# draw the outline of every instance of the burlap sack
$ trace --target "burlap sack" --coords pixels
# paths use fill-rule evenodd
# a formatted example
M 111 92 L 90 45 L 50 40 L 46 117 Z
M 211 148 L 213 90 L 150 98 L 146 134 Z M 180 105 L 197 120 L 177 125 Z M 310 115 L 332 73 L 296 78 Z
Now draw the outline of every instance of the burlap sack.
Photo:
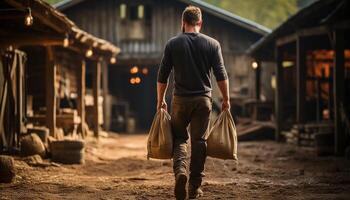
M 171 130 L 170 115 L 164 109 L 160 109 L 156 114 L 152 123 L 151 129 L 150 129 L 149 133 L 147 146 L 148 154 L 147 158 L 164 159 L 170 159 L 172 158 L 173 150 L 173 139 Z
M 223 159 L 230 159 L 237 160 L 237 137 L 236 128 L 233 119 L 229 110 L 224 110 L 218 117 L 211 128 L 209 134 L 207 138 L 207 155 L 211 157 Z

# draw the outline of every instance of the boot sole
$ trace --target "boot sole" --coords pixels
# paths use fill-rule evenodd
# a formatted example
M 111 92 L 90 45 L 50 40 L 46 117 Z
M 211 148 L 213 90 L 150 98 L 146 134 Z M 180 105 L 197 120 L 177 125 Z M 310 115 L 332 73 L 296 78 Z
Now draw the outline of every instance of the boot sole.
M 185 200 L 187 195 L 186 192 L 186 186 L 187 180 L 187 176 L 183 174 L 181 174 L 176 181 L 175 186 L 175 196 L 177 200 Z

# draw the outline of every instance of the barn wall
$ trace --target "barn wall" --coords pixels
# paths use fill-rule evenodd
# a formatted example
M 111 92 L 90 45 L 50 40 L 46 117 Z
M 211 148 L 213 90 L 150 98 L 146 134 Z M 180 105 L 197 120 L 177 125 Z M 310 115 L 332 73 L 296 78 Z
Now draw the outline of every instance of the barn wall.
M 181 14 L 186 4 L 176 1 L 150 0 L 140 0 L 128 1 L 122 0 L 118 1 L 112 0 L 106 0 L 102 1 L 96 0 L 89 0 L 72 7 L 64 11 L 79 27 L 101 38 L 108 40 L 121 47 L 122 51 L 119 60 L 140 59 L 149 59 L 153 58 L 155 66 L 159 61 L 166 42 L 181 31 Z M 244 51 L 252 44 L 258 40 L 261 36 L 256 34 L 204 12 L 203 15 L 204 22 L 202 32 L 217 39 L 221 43 L 226 67 L 230 77 L 231 83 L 231 88 L 241 86 L 241 84 L 248 84 L 248 77 L 250 62 L 244 55 Z M 122 3 L 137 5 L 142 4 L 151 8 L 151 34 L 145 40 L 122 40 L 122 35 L 134 28 L 125 26 L 120 18 L 119 8 Z
M 156 97 L 155 91 L 156 75 L 157 68 L 161 59 L 163 50 L 167 41 L 181 32 L 181 19 L 182 11 L 187 5 L 176 0 L 132 0 L 88 0 L 62 11 L 81 28 L 86 31 L 111 42 L 120 47 L 122 51 L 118 56 L 118 63 L 109 67 L 109 90 L 111 95 L 117 97 L 118 101 L 126 101 L 129 103 L 131 112 L 138 116 L 138 123 L 148 126 L 155 111 Z M 230 80 L 230 87 L 231 91 L 236 91 L 243 87 L 250 89 L 250 85 L 254 86 L 253 81 L 249 81 L 249 75 L 251 72 L 251 59 L 245 54 L 245 50 L 251 45 L 258 40 L 262 36 L 241 27 L 223 20 L 210 14 L 203 12 L 203 23 L 202 32 L 218 40 L 221 44 L 225 64 Z M 142 26 L 135 26 L 135 24 L 120 18 L 120 5 L 125 3 L 128 7 L 135 5 L 143 5 L 151 10 L 151 14 L 149 20 Z M 141 79 L 145 81 L 139 86 L 131 86 L 129 82 L 130 74 L 126 73 L 129 69 L 135 65 L 141 67 L 150 67 L 150 74 Z M 221 95 L 216 83 L 214 76 L 213 79 L 213 100 L 218 103 Z M 144 39 L 126 39 L 128 35 L 137 35 L 143 32 L 146 35 Z M 142 104 L 133 102 L 140 98 L 144 99 Z M 167 95 L 171 96 L 171 86 Z M 87 85 L 89 85 L 89 78 L 87 78 Z M 142 92 L 146 92 L 144 96 Z

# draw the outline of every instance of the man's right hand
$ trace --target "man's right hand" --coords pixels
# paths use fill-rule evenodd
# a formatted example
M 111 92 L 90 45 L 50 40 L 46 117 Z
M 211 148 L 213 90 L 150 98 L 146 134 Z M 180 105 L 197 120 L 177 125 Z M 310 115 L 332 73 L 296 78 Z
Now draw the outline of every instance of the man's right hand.
M 166 112 L 167 110 L 167 103 L 164 101 L 158 101 L 157 104 L 157 110 L 159 110 L 163 108 Z
M 224 100 L 222 103 L 222 111 L 226 110 L 230 110 L 230 101 L 228 100 Z

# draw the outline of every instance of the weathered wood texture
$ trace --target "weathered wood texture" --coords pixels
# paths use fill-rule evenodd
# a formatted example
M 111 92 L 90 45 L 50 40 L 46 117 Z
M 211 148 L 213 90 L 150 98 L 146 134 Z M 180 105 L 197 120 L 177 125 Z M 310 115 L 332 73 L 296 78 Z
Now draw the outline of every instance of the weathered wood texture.
M 93 118 L 94 126 L 94 135 L 95 137 L 99 137 L 100 126 L 99 124 L 100 114 L 101 114 L 99 111 L 99 97 L 101 89 L 101 62 L 99 61 L 95 62 L 94 62 L 93 81 L 93 96 L 94 106 L 93 110 L 94 114 Z
M 81 28 L 97 36 L 112 42 L 120 47 L 122 51 L 118 59 L 121 62 L 128 60 L 133 63 L 136 59 L 153 60 L 154 66 L 158 63 L 161 57 L 163 49 L 167 40 L 181 32 L 181 14 L 186 4 L 176 1 L 151 0 L 141 1 L 120 1 L 106 0 L 105 1 L 89 0 L 62 11 Z M 227 70 L 232 79 L 247 81 L 248 70 L 246 69 L 251 66 L 246 59 L 241 58 L 247 48 L 261 37 L 261 35 L 249 31 L 204 12 L 203 17 L 204 22 L 202 32 L 217 39 L 221 44 Z M 151 33 L 147 35 L 145 39 L 133 40 L 123 39 L 126 31 L 132 27 L 125 26 L 125 22 L 120 17 L 120 4 L 125 2 L 127 6 L 142 4 L 149 8 L 151 12 L 149 21 L 147 25 Z
M 56 98 L 57 94 L 56 87 L 56 66 L 54 62 L 54 51 L 52 47 L 47 47 L 46 62 L 46 83 L 46 98 L 45 96 L 46 104 L 46 124 L 50 132 L 50 135 L 54 137 L 56 136 L 55 132 L 56 126 Z
M 84 138 L 86 135 L 86 133 L 84 128 L 85 122 L 85 96 L 86 90 L 85 86 L 86 80 L 86 64 L 84 60 L 81 60 L 81 64 L 78 70 L 78 83 L 77 92 L 78 96 L 77 102 L 78 108 L 78 115 L 80 116 L 81 120 L 81 122 L 78 131 Z

